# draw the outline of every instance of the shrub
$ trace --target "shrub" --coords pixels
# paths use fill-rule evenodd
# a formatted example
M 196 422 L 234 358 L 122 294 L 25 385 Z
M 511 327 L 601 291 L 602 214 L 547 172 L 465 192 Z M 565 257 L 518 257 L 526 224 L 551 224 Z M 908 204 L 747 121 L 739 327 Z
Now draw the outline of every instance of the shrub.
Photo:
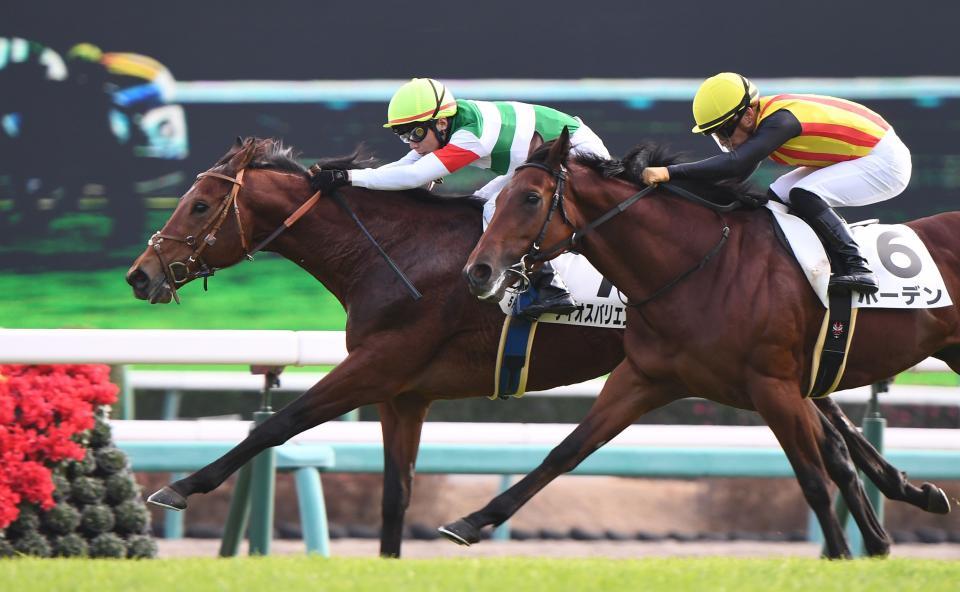
M 127 557 L 132 558 L 152 558 L 156 556 L 157 552 L 157 546 L 155 541 L 150 535 L 133 535 L 126 541 L 127 547 Z
M 88 440 L 90 449 L 98 449 L 111 445 L 111 433 L 109 425 L 104 421 L 98 419 L 95 423 L 94 427 L 89 431 Z
M 16 551 L 23 554 L 41 557 L 47 557 L 51 556 L 51 548 L 49 543 L 46 539 L 40 532 L 35 530 L 25 533 L 13 542 L 13 546 Z
M 115 522 L 113 513 L 108 506 L 102 504 L 88 505 L 82 510 L 80 526 L 82 531 L 90 536 L 108 532 L 113 529 Z
M 91 450 L 87 450 L 83 457 L 79 460 L 71 462 L 67 465 L 67 474 L 71 479 L 75 481 L 79 478 L 93 474 L 97 467 L 96 460 Z
M 144 533 L 149 523 L 149 512 L 139 500 L 131 500 L 120 504 L 114 509 L 115 521 L 115 528 L 118 533 L 123 535 Z
M 71 481 L 60 471 L 55 471 L 52 476 L 52 480 L 54 487 L 53 499 L 58 502 L 60 502 L 70 498 L 71 490 Z
M 111 533 L 103 533 L 92 539 L 89 546 L 90 557 L 121 558 L 126 557 L 127 551 L 126 546 L 121 538 L 115 534 Z
M 38 530 L 40 526 L 40 518 L 36 509 L 31 505 L 25 505 L 20 507 L 20 512 L 18 518 L 9 525 L 6 530 L 8 538 L 15 539 L 25 535 L 30 532 Z
M 71 533 L 54 537 L 51 542 L 53 556 L 60 557 L 86 557 L 89 553 L 89 546 L 86 540 L 79 534 L 75 533 Z
M 63 535 L 73 532 L 80 525 L 81 516 L 79 511 L 71 505 L 62 502 L 56 505 L 55 507 L 43 514 L 42 521 L 44 528 L 50 533 Z
M 97 504 L 103 500 L 105 493 L 105 484 L 99 479 L 92 477 L 81 476 L 73 480 L 71 487 L 71 499 L 80 504 Z
M 114 447 L 108 447 L 97 450 L 94 454 L 98 474 L 106 476 L 114 474 L 127 468 L 127 459 L 125 454 L 120 450 Z
M 125 471 L 108 476 L 105 482 L 105 498 L 106 502 L 112 505 L 117 505 L 133 497 L 138 493 L 138 488 L 132 475 Z

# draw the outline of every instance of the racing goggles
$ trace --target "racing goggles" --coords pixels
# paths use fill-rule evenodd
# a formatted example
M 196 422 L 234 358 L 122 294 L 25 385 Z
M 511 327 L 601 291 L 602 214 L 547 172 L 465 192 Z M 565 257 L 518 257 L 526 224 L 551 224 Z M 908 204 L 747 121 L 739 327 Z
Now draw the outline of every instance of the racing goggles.
M 726 122 L 717 128 L 708 132 L 713 135 L 722 140 L 729 140 L 735 132 L 747 109 L 745 109 L 739 113 L 735 115 Z
M 433 121 L 417 122 L 396 126 L 392 128 L 403 143 L 407 144 L 412 142 L 417 143 L 422 142 L 427 136 L 429 130 L 434 129 Z

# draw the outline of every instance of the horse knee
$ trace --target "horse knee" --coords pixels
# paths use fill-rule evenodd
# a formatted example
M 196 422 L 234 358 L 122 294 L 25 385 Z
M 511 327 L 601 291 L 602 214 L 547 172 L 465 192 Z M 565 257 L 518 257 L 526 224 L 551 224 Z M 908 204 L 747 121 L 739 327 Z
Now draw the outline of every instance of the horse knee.
M 543 464 L 552 468 L 561 473 L 566 473 L 571 471 L 577 467 L 593 450 L 583 450 L 579 443 L 567 442 L 562 442 L 553 449 L 545 459 Z

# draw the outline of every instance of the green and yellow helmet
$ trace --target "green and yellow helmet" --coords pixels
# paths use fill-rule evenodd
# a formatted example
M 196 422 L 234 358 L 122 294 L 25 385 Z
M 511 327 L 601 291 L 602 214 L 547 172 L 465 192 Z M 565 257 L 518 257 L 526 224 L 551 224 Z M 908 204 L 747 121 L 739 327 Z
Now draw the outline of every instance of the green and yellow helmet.
M 422 121 L 427 121 L 454 115 L 457 110 L 456 100 L 452 93 L 441 83 L 431 78 L 414 78 L 399 88 L 395 93 L 390 101 L 388 108 L 388 122 L 382 126 L 387 128 Z
M 68 60 L 76 60 L 88 62 L 98 62 L 101 60 L 103 53 L 99 47 L 90 43 L 83 42 L 75 45 L 68 50 L 67 55 Z
M 709 134 L 718 129 L 725 123 L 742 114 L 759 95 L 757 87 L 746 78 L 736 73 L 724 72 L 706 79 L 700 86 L 694 98 L 692 110 L 696 125 L 692 129 L 693 133 Z

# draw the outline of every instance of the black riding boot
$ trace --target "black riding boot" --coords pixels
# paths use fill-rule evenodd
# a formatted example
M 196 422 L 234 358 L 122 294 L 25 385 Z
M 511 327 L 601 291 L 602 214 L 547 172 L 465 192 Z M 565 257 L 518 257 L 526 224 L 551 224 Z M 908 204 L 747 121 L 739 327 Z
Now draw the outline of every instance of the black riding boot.
M 551 263 L 547 261 L 538 271 L 534 273 L 531 279 L 531 284 L 535 291 L 536 299 L 518 313 L 532 322 L 541 315 L 546 313 L 559 314 L 568 314 L 578 309 L 579 305 L 574 301 L 569 291 L 556 273 Z
M 807 221 L 816 233 L 826 244 L 830 250 L 838 256 L 844 273 L 840 275 L 834 275 L 829 282 L 831 287 L 841 287 L 855 290 L 863 294 L 872 294 L 877 292 L 879 288 L 876 277 L 872 271 L 867 267 L 867 263 L 844 221 L 836 212 L 829 208 Z

